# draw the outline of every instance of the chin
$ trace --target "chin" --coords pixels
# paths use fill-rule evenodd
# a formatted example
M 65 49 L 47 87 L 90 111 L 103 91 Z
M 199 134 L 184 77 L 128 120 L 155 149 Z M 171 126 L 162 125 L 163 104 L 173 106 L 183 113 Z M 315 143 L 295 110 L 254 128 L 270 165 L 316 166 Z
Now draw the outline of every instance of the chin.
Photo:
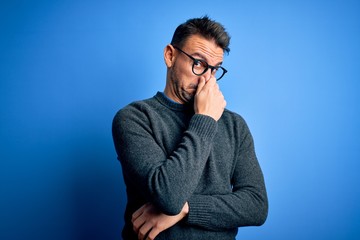
M 186 103 L 193 102 L 194 100 L 195 94 L 194 93 L 188 94 L 190 93 L 185 93 L 183 96 Z

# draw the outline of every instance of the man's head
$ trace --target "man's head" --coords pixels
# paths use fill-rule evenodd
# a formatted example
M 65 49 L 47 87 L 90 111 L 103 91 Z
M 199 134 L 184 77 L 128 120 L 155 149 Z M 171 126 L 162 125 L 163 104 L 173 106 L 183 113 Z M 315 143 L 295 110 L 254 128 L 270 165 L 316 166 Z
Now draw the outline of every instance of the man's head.
M 208 17 L 190 19 L 176 28 L 171 44 L 165 46 L 164 53 L 164 59 L 167 66 L 167 79 L 164 93 L 176 102 L 182 103 L 187 103 L 192 101 L 195 95 L 198 84 L 202 79 L 207 81 L 211 78 L 219 77 L 218 74 L 226 73 L 226 71 L 221 65 L 223 61 L 224 52 L 228 53 L 230 51 L 229 46 L 230 37 L 221 24 L 209 19 Z
M 212 20 L 209 17 L 205 16 L 201 18 L 193 18 L 188 20 L 184 23 L 178 26 L 175 31 L 171 43 L 172 45 L 177 47 L 182 48 L 184 44 L 189 37 L 193 35 L 199 35 L 208 40 L 213 40 L 219 47 L 223 49 L 224 52 L 229 53 L 230 51 L 229 45 L 230 43 L 230 37 L 223 26 L 219 23 Z

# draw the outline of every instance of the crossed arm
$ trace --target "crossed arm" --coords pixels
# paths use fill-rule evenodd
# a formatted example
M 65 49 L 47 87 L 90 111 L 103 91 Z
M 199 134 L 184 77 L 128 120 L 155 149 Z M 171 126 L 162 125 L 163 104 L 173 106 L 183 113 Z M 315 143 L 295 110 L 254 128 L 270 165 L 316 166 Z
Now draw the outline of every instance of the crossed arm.
M 246 139 L 244 144 L 248 144 L 243 151 L 239 153 L 240 158 L 235 167 L 233 181 L 233 189 L 231 193 L 218 195 L 211 195 L 195 194 L 191 195 L 178 215 L 167 215 L 159 211 L 153 204 L 147 203 L 135 212 L 132 217 L 132 222 L 139 239 L 145 239 L 144 237 L 148 233 L 147 239 L 153 239 L 161 232 L 171 227 L 186 217 L 185 224 L 196 226 L 213 231 L 224 231 L 242 226 L 258 226 L 263 224 L 267 217 L 268 205 L 263 176 L 260 167 L 253 154 L 253 142 L 250 134 Z

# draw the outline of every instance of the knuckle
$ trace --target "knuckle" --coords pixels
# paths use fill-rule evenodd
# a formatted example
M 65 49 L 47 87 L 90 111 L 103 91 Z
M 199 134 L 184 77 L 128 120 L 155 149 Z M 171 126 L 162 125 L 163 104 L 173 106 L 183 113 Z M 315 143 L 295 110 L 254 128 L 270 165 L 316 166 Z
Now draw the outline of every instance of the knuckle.
M 154 240 L 156 236 L 154 232 L 152 231 L 148 234 L 147 239 Z
M 147 232 L 143 232 L 145 231 L 141 229 L 139 232 L 138 236 L 142 239 L 143 239 L 146 233 Z
M 161 230 L 165 229 L 164 228 L 164 224 L 160 222 L 158 222 L 155 224 L 155 228 Z

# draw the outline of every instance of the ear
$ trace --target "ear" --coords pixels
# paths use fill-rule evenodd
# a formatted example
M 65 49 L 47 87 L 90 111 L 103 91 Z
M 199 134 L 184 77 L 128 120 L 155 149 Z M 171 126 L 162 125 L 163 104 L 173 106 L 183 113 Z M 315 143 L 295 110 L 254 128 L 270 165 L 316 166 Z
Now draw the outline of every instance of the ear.
M 168 68 L 172 67 L 175 61 L 175 51 L 174 47 L 170 44 L 168 44 L 164 49 L 164 56 L 165 64 L 166 64 Z

